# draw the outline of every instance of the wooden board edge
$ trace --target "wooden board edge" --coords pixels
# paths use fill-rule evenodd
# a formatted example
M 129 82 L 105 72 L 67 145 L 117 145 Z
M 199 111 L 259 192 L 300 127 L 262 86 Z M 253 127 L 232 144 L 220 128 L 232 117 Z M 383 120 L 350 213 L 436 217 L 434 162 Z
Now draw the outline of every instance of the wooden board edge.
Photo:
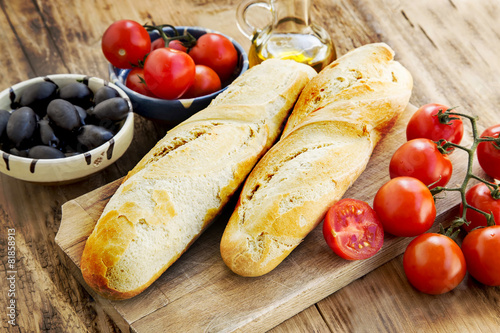
M 77 198 L 66 202 L 61 207 L 61 218 L 60 225 L 55 237 L 56 249 L 60 260 L 73 276 L 84 288 L 95 301 L 98 307 L 106 313 L 122 332 L 128 332 L 131 330 L 130 323 L 120 313 L 111 301 L 104 298 L 99 295 L 91 288 L 87 284 L 84 279 L 79 265 L 80 261 L 79 257 L 72 256 L 73 250 L 84 246 L 88 237 L 92 231 L 96 222 L 87 213 L 82 203 L 86 202 L 88 197 L 93 198 L 101 191 L 103 187 L 110 188 L 117 188 L 121 182 L 123 178 L 121 178 L 107 184 Z M 65 238 L 66 235 L 75 233 L 71 224 L 67 222 L 66 218 L 70 212 L 75 212 L 83 218 L 87 218 L 92 219 L 93 223 L 87 224 L 91 232 L 83 232 L 87 236 L 74 239 L 69 238 Z M 105 197 L 100 199 L 107 201 Z M 70 239 L 70 242 L 66 242 L 66 239 Z
M 72 233 L 72 225 L 70 225 L 64 217 L 67 216 L 69 211 L 76 211 L 83 214 L 88 216 L 83 208 L 79 205 L 77 201 L 72 200 L 63 204 L 61 208 L 61 214 L 62 218 L 61 219 L 60 226 L 56 234 L 55 239 L 56 244 L 63 250 L 69 248 L 79 242 L 86 241 L 86 239 L 75 239 L 67 238 L 66 235 Z M 67 240 L 72 240 L 68 243 Z
M 58 256 L 63 264 L 84 288 L 95 301 L 100 308 L 109 316 L 122 332 L 129 332 L 131 329 L 130 325 L 109 300 L 107 300 L 98 295 L 93 289 L 88 286 L 84 279 L 80 269 L 78 265 L 59 247 L 57 247 Z
M 65 202 L 61 207 L 61 216 L 60 225 L 55 237 L 55 242 L 63 252 L 83 242 L 84 244 L 92 231 L 97 221 L 88 214 L 85 207 L 88 202 L 88 199 L 97 200 L 105 204 L 109 199 L 107 195 L 101 195 L 100 192 L 108 193 L 109 191 L 114 192 L 121 182 L 123 178 L 121 178 L 96 189 L 75 199 Z M 74 225 L 68 222 L 68 216 L 74 219 L 74 214 L 78 215 L 83 221 L 88 221 L 87 223 L 83 222 L 79 224 L 83 227 L 86 226 L 85 230 L 80 232 L 86 236 L 84 237 L 74 238 L 70 237 L 66 238 L 65 236 L 75 234 Z M 79 263 L 79 258 L 74 258 L 77 262 Z M 102 191 L 103 188 L 109 189 L 105 191 Z M 71 240 L 68 242 L 65 240 L 67 239 Z

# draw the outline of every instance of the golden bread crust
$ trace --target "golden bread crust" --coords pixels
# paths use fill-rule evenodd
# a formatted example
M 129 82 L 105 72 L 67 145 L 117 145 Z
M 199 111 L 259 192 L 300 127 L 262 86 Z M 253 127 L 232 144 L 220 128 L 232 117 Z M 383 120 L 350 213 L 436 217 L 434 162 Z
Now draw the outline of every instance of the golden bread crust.
M 245 182 L 236 208 L 224 232 L 220 246 L 222 259 L 230 269 L 241 276 L 260 276 L 274 269 L 321 221 L 328 208 L 341 198 L 346 191 L 365 169 L 374 148 L 382 136 L 388 132 L 409 101 L 412 87 L 412 78 L 406 69 L 393 60 L 393 52 L 386 44 L 370 44 L 351 51 L 320 72 L 303 90 L 287 123 L 280 139 L 257 164 Z
M 89 286 L 105 297 L 115 299 L 125 299 L 137 295 L 157 279 L 168 267 L 180 257 L 217 216 L 259 159 L 278 137 L 286 119 L 304 86 L 316 73 L 310 67 L 290 61 L 271 60 L 253 68 L 237 79 L 206 108 L 168 132 L 129 173 L 106 206 L 85 246 L 81 262 L 82 273 Z

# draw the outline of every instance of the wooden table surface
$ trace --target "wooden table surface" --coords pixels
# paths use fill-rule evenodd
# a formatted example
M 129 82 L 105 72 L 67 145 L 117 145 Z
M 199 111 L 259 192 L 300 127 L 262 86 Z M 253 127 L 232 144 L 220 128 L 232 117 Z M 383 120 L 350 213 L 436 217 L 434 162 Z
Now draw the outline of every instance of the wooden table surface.
M 500 3 L 496 0 L 312 0 L 312 15 L 333 37 L 338 55 L 366 43 L 384 41 L 396 51 L 396 58 L 414 75 L 414 91 L 410 102 L 414 105 L 436 102 L 460 107 L 461 111 L 480 116 L 480 124 L 483 128 L 500 122 Z M 168 128 L 137 116 L 135 123 L 135 137 L 130 149 L 118 162 L 101 172 L 77 183 L 61 186 L 44 186 L 22 182 L 4 175 L 0 176 L 0 253 L 1 258 L 0 275 L 1 332 L 117 332 L 118 328 L 95 302 L 61 262 L 54 239 L 60 225 L 62 204 L 121 177 L 163 136 Z M 78 73 L 107 78 L 107 64 L 99 46 L 102 34 L 113 21 L 125 18 L 144 23 L 165 23 L 208 27 L 228 34 L 248 48 L 250 44 L 238 30 L 234 18 L 238 0 L 161 0 L 122 1 L 114 0 L 87 1 L 79 0 L 0 0 L 0 90 L 32 77 L 58 73 Z M 468 276 L 455 290 L 441 296 L 429 296 L 416 291 L 406 282 L 400 256 L 273 328 L 271 332 L 475 332 L 494 332 L 500 329 L 500 287 L 484 287 Z M 9 229 L 15 229 L 17 270 L 15 299 L 17 306 L 16 326 L 9 325 L 6 307 L 9 301 L 7 277 L 7 238 Z

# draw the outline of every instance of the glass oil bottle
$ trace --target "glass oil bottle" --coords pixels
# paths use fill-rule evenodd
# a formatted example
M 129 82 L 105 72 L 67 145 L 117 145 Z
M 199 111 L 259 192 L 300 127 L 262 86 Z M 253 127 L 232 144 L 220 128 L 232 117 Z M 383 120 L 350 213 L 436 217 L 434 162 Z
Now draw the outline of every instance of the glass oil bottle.
M 325 29 L 313 22 L 310 15 L 311 0 L 272 0 L 268 3 L 255 0 L 246 0 L 241 3 L 237 10 L 237 22 L 240 29 L 252 42 L 248 55 L 250 67 L 270 58 L 291 59 L 311 66 L 318 72 L 336 58 L 336 54 L 334 45 Z M 247 23 L 246 11 L 253 6 L 259 6 L 268 9 L 272 15 L 272 22 L 260 30 Z

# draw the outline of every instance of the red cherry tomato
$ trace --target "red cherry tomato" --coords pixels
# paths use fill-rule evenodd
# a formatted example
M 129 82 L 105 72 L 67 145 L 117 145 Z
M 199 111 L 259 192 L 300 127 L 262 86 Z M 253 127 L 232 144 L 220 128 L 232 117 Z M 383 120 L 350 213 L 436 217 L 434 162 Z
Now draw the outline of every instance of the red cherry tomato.
M 500 199 L 495 200 L 492 196 L 489 188 L 482 182 L 475 185 L 468 190 L 465 197 L 467 204 L 480 210 L 493 215 L 495 222 L 495 224 L 500 225 Z M 469 232 L 473 229 L 480 226 L 487 226 L 487 220 L 484 215 L 471 209 L 467 209 L 466 214 L 466 220 L 471 223 L 468 225 L 462 225 L 463 229 Z M 464 208 L 462 203 L 460 206 L 460 212 Z
M 195 77 L 195 64 L 191 57 L 186 53 L 176 50 L 168 48 L 161 48 L 151 52 L 147 58 L 144 65 L 144 77 L 148 87 L 152 93 L 160 98 L 167 99 L 177 99 L 187 90 L 194 81 Z
M 375 195 L 373 207 L 383 225 L 384 231 L 393 235 L 408 237 L 416 236 L 425 232 L 432 226 L 436 216 L 436 209 L 433 197 L 426 185 L 416 178 L 408 177 L 397 177 L 384 184 Z
M 458 144 L 461 142 L 464 131 L 463 122 L 460 116 L 452 116 L 460 119 L 451 120 L 449 124 L 441 124 L 437 115 L 440 110 L 445 111 L 450 108 L 440 104 L 428 104 L 420 107 L 413 115 L 407 125 L 406 133 L 408 141 L 417 138 L 426 138 L 436 142 L 441 139 Z
M 221 89 L 221 82 L 218 76 L 215 71 L 208 67 L 203 65 L 196 65 L 195 68 L 196 72 L 195 79 L 193 83 L 186 92 L 181 98 L 192 98 L 207 95 L 212 93 Z
M 478 161 L 483 170 L 490 176 L 496 179 L 500 179 L 500 144 L 492 142 L 482 142 L 478 144 L 477 151 L 477 155 Z M 497 124 L 486 129 L 481 135 L 482 138 L 486 137 L 490 137 L 497 138 L 500 136 L 500 124 Z
M 403 258 L 403 264 L 405 273 L 409 282 L 418 290 L 425 293 L 435 295 L 444 293 L 453 289 L 462 281 L 465 276 L 467 267 L 465 259 L 461 249 L 452 239 L 444 235 L 435 233 L 427 233 L 418 236 L 410 242 L 405 251 Z
M 145 56 L 150 52 L 151 46 L 150 36 L 145 28 L 137 22 L 129 20 L 119 20 L 109 26 L 103 35 L 101 45 L 103 53 L 106 58 L 113 66 L 126 69 L 131 68 L 135 65 L 137 66 L 140 61 L 144 60 Z
M 238 61 L 237 51 L 231 41 L 227 38 L 219 34 L 213 33 L 208 33 L 199 37 L 195 46 L 189 51 L 189 55 L 192 57 L 196 64 L 201 64 L 212 68 L 218 75 L 222 83 L 223 82 L 230 78 L 236 68 Z
M 390 162 L 389 170 L 391 178 L 402 176 L 410 176 L 418 179 L 428 186 L 433 184 L 430 188 L 438 186 L 445 186 L 449 181 L 452 175 L 452 164 L 447 155 L 441 153 L 434 142 L 428 139 L 421 138 L 411 140 L 403 144 L 393 155 Z
M 477 280 L 485 285 L 494 286 L 500 286 L 500 225 L 481 228 L 471 231 L 464 239 L 462 245 L 462 250 L 465 257 L 469 273 Z
M 169 48 L 172 48 L 180 51 L 185 52 L 187 51 L 187 47 L 183 46 L 181 41 L 177 40 L 171 40 L 168 45 Z M 165 42 L 162 38 L 158 38 L 151 42 L 151 51 L 161 48 L 165 48 Z
M 143 95 L 151 97 L 155 97 L 155 96 L 148 88 L 145 82 L 144 77 L 144 72 L 143 68 L 135 67 L 131 69 L 127 77 L 126 82 L 126 87 L 127 87 L 132 90 Z
M 158 38 L 152 41 L 151 42 L 151 51 L 153 51 L 160 48 L 164 48 L 165 47 L 165 43 L 163 39 L 162 38 Z
M 345 259 L 353 260 L 364 259 L 371 257 L 379 251 L 383 244 L 384 234 L 383 228 L 374 210 L 365 202 L 353 199 L 342 199 L 332 206 L 328 211 L 325 217 L 323 227 L 323 234 L 326 241 L 329 246 L 336 254 Z

